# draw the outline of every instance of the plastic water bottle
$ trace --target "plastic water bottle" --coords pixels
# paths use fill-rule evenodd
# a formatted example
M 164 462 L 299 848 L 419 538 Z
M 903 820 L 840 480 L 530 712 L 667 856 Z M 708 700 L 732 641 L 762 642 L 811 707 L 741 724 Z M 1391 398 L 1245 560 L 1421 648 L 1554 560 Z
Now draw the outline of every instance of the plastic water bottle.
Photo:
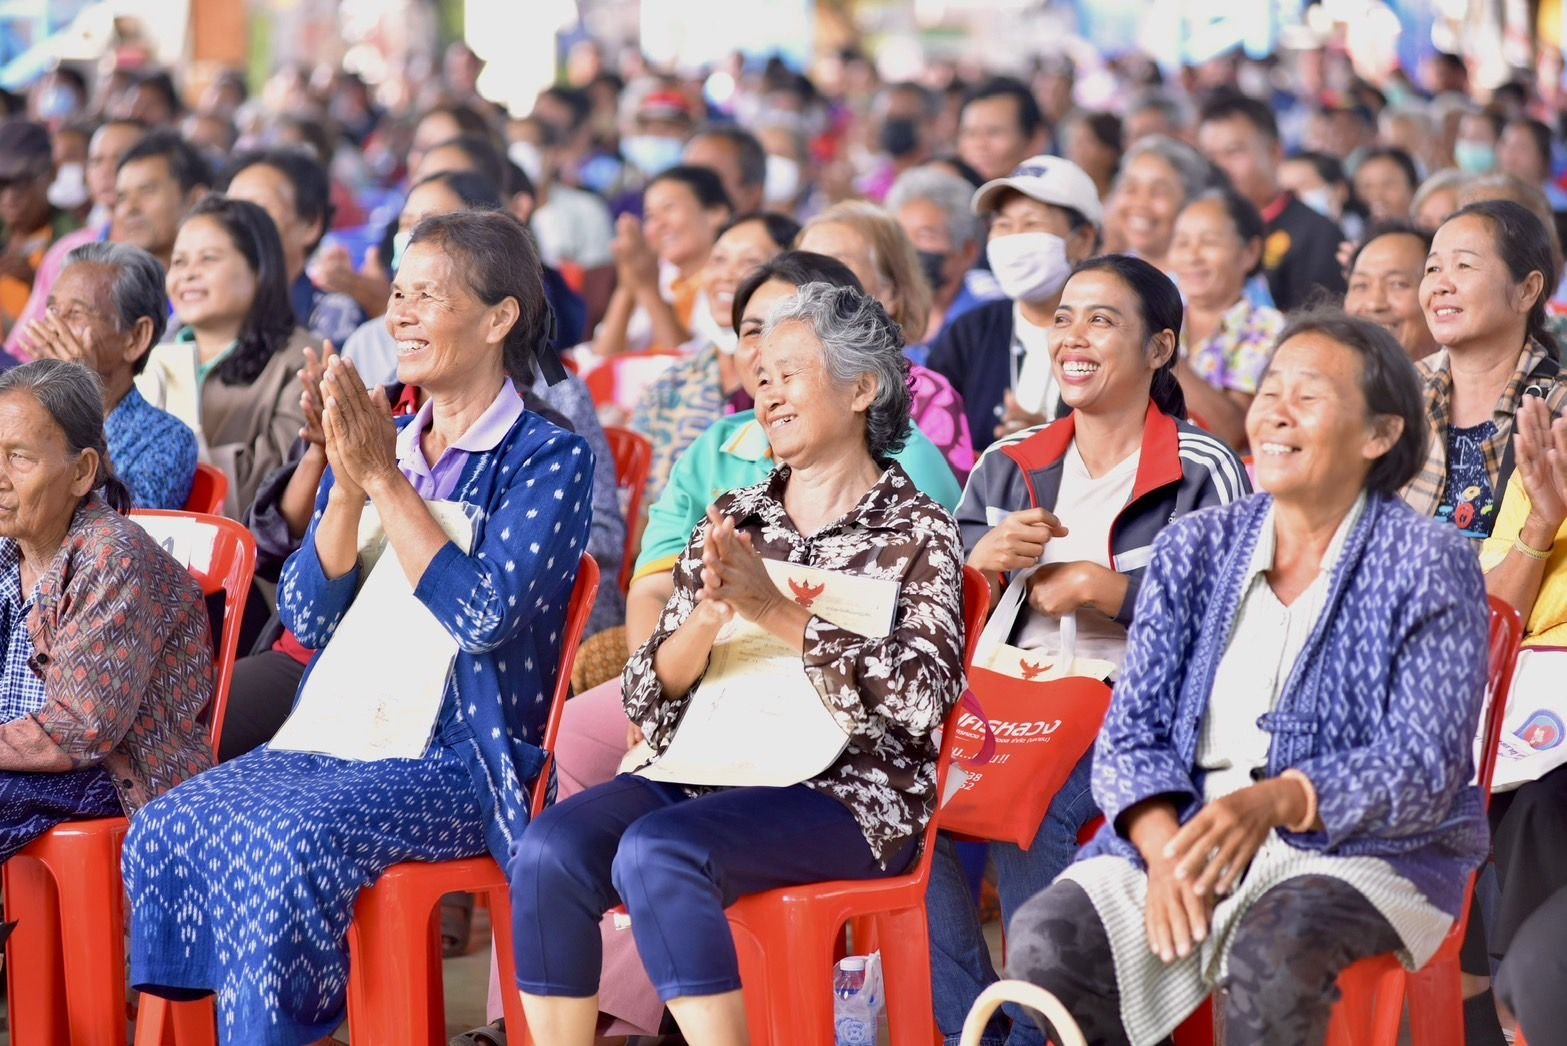
M 867 960 L 859 955 L 841 959 L 835 970 L 834 982 L 836 1046 L 870 1046 L 875 1042 L 876 1028 L 873 1017 L 861 996 L 865 985 Z

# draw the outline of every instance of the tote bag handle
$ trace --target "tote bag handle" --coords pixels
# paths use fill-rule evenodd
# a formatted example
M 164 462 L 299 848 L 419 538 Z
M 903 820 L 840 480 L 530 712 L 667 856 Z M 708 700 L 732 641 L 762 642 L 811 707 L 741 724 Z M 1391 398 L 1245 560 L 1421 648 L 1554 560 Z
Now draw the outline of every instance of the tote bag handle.
M 1059 1038 L 1058 1046 L 1088 1046 L 1079 1026 L 1055 995 L 1038 986 L 1021 980 L 1002 980 L 992 984 L 981 993 L 967 1017 L 961 1033 L 960 1046 L 979 1046 L 990 1017 L 1003 1003 L 1014 1002 L 1038 1012 L 1050 1022 Z

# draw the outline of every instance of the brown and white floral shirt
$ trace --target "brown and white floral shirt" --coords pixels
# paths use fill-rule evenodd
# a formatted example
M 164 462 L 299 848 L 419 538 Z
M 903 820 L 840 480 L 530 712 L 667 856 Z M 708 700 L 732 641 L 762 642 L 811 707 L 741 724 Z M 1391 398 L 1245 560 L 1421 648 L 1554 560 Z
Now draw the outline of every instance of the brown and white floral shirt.
M 781 503 L 791 469 L 782 465 L 763 483 L 722 494 L 714 504 L 765 558 L 900 582 L 895 621 L 886 638 L 867 638 L 813 615 L 806 629 L 803 659 L 806 672 L 829 710 L 851 737 L 846 750 L 830 768 L 804 785 L 840 800 L 851 810 L 872 850 L 881 862 L 924 827 L 934 811 L 940 728 L 961 693 L 964 679 L 963 552 L 957 525 L 947 510 L 921 492 L 895 462 L 848 513 L 809 536 L 799 533 Z M 655 652 L 693 610 L 700 587 L 701 553 L 710 524 L 705 518 L 697 527 L 674 569 L 675 590 L 651 638 L 628 662 L 623 677 L 625 710 L 657 754 L 666 750 L 690 698 L 667 699 L 652 668 Z

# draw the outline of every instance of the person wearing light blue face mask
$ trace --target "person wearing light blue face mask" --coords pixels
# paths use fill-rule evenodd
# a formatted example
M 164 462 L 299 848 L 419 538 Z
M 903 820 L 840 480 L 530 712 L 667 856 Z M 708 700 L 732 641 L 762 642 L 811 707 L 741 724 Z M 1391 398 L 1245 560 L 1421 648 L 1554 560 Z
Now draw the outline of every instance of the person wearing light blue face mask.
M 682 153 L 693 129 L 690 106 L 686 98 L 674 90 L 660 90 L 649 93 L 639 104 L 634 133 L 624 136 L 620 144 L 621 153 L 645 178 L 652 179 L 681 163 Z
M 1458 168 L 1471 175 L 1488 174 L 1496 168 L 1498 143 L 1504 127 L 1504 121 L 1497 114 L 1483 110 L 1466 113 L 1460 121 L 1458 137 L 1454 144 L 1454 160 Z
M 947 325 L 932 347 L 926 365 L 947 379 L 963 397 L 976 452 L 1003 435 L 1053 420 L 1060 411 L 1059 391 L 1050 375 L 1048 355 L 1049 334 L 1060 293 L 1073 266 L 1091 255 L 1099 242 L 1103 213 L 1096 186 L 1088 175 L 1071 162 L 1058 157 L 1037 156 L 1023 162 L 1009 176 L 986 183 L 973 196 L 973 211 L 991 218 L 986 256 L 1006 299 L 982 304 Z

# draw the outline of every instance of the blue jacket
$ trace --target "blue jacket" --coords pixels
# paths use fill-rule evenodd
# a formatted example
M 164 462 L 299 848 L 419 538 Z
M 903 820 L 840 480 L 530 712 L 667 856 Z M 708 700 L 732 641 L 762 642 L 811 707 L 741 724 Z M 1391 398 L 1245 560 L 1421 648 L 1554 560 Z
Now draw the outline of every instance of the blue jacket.
M 459 649 L 449 681 L 436 743 L 450 746 L 469 767 L 485 818 L 488 849 L 504 866 L 511 844 L 530 819 L 529 799 L 523 788 L 537 776 L 544 758 L 539 746 L 556 679 L 565 613 L 590 525 L 594 458 L 585 440 L 525 411 L 493 451 L 470 454 L 451 499 L 475 508 L 472 555 L 448 542 L 428 565 L 414 593 L 457 640 Z M 328 581 L 317 556 L 314 535 L 335 478 L 329 468 L 321 483 L 310 529 L 283 569 L 278 594 L 280 618 L 303 645 L 315 650 L 323 649 L 357 593 L 361 568 Z M 396 653 L 396 636 L 388 636 L 388 650 Z
M 1306 773 L 1317 789 L 1324 832 L 1282 834 L 1287 843 L 1307 850 L 1383 858 L 1439 908 L 1457 917 L 1468 875 L 1488 852 L 1487 826 L 1478 789 L 1472 786 L 1472 748 L 1487 674 L 1488 614 L 1482 574 L 1468 542 L 1390 497 L 1373 495 L 1342 550 L 1324 610 L 1288 679 L 1277 708 L 1258 723 L 1273 735 L 1266 772 L 1273 777 L 1292 767 Z M 1236 617 L 1253 550 L 1270 503 L 1269 495 L 1260 495 L 1183 517 L 1160 532 L 1138 599 L 1127 658 L 1093 757 L 1093 795 L 1108 820 L 1079 858 L 1110 853 L 1139 861 L 1120 818 L 1130 807 L 1156 796 L 1173 798 L 1183 823 L 1201 809 L 1202 784 L 1194 760 L 1215 674 Z

